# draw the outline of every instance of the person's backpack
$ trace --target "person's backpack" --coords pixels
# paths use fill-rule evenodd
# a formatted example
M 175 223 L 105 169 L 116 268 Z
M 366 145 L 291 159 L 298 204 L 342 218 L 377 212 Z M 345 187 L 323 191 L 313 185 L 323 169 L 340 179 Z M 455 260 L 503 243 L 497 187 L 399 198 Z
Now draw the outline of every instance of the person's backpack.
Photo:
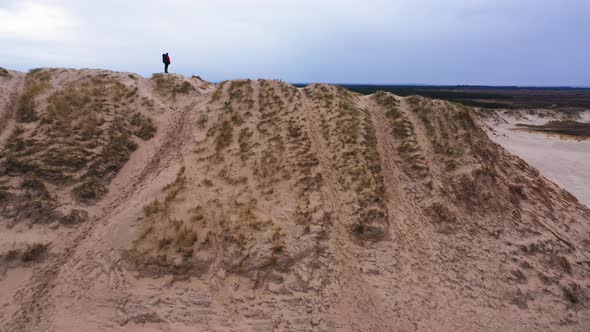
M 162 59 L 163 63 L 166 63 L 167 61 L 167 54 L 163 53 L 165 54 L 162 54 Z
M 168 64 L 172 63 L 171 62 L 170 56 L 167 54 L 166 55 L 166 59 Z

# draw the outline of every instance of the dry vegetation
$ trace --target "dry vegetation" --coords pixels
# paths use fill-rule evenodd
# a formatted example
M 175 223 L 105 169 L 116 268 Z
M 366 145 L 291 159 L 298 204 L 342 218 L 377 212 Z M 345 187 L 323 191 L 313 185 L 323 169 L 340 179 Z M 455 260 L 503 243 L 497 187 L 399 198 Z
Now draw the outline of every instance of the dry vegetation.
M 217 86 L 211 98 L 211 102 L 215 102 L 219 100 L 222 97 L 224 85 L 225 85 L 226 81 L 222 82 L 220 82 Z
M 3 264 L 1 263 L 10 264 L 14 264 L 15 261 L 19 261 L 23 263 L 38 262 L 44 259 L 48 251 L 48 245 L 40 243 L 30 243 L 22 248 L 18 248 L 12 249 L 8 251 L 2 255 L 0 253 L 0 268 Z
M 554 294 L 562 299 L 568 307 L 577 308 L 587 301 L 587 296 L 573 276 L 571 244 L 552 237 L 539 237 L 538 221 L 544 217 L 557 222 L 554 227 L 565 233 L 573 221 L 568 214 L 561 214 L 555 207 L 560 199 L 574 204 L 576 199 L 564 191 L 550 186 L 539 177 L 540 173 L 518 158 L 510 155 L 490 142 L 483 130 L 477 124 L 469 107 L 444 101 L 435 101 L 420 97 L 411 97 L 406 101 L 423 126 L 433 153 L 433 164 L 439 175 L 440 187 L 432 189 L 431 196 L 437 199 L 424 205 L 424 212 L 433 222 L 435 229 L 439 232 L 457 239 L 462 236 L 475 237 L 483 242 L 487 239 L 514 238 L 525 244 L 510 253 L 511 261 L 519 264 L 519 268 L 513 268 L 507 278 L 507 287 L 531 283 L 530 279 L 537 279 L 545 294 Z M 518 307 L 527 309 L 532 298 L 523 294 L 519 290 L 509 297 L 510 302 Z
M 33 122 L 38 120 L 37 102 L 36 98 L 49 86 L 49 81 L 51 77 L 51 73 L 49 71 L 33 70 L 27 75 L 27 78 L 24 92 L 19 97 L 17 105 L 16 118 L 17 122 L 26 123 Z
M 328 149 L 339 175 L 339 182 L 343 189 L 352 193 L 355 198 L 355 221 L 350 230 L 357 236 L 364 239 L 380 239 L 384 234 L 384 226 L 387 221 L 387 213 L 383 204 L 384 189 L 375 130 L 369 111 L 360 109 L 354 102 L 352 94 L 344 89 L 321 85 L 306 88 L 306 93 L 313 99 L 315 108 L 320 111 L 322 135 L 327 142 Z
M 219 85 L 206 112 L 198 116 L 197 125 L 206 131 L 206 138 L 195 147 L 196 163 L 186 167 L 197 167 L 202 178 L 197 181 L 209 194 L 196 201 L 186 202 L 182 193 L 170 195 L 177 186 L 173 184 L 166 189 L 168 198 L 163 203 L 155 202 L 146 206 L 132 251 L 138 265 L 147 267 L 152 271 L 161 271 L 203 273 L 211 263 L 213 242 L 222 248 L 223 263 L 229 271 L 249 276 L 261 282 L 271 275 L 287 269 L 292 263 L 282 230 L 272 219 L 264 207 L 278 195 L 285 195 L 277 190 L 280 183 L 289 183 L 297 189 L 298 196 L 303 202 L 321 179 L 312 170 L 317 163 L 310 152 L 311 143 L 304 129 L 296 121 L 300 114 L 289 111 L 283 98 L 296 99 L 297 89 L 282 83 L 276 82 L 241 80 Z M 300 223 L 302 231 L 309 228 L 311 213 L 304 204 L 299 210 L 300 214 L 294 217 Z M 287 163 L 290 160 L 299 160 L 296 164 Z M 255 84 L 259 94 L 255 96 Z
M 17 121 L 25 124 L 16 127 L 0 155 L 0 180 L 21 177 L 25 179 L 22 187 L 8 186 L 2 190 L 8 194 L 0 202 L 2 214 L 16 220 L 28 219 L 44 223 L 56 220 L 68 225 L 76 224 L 87 218 L 86 212 L 74 209 L 65 215 L 57 211 L 58 200 L 48 193 L 65 187 L 80 203 L 91 203 L 101 198 L 106 192 L 106 186 L 127 161 L 137 145 L 133 139 L 134 135 L 146 140 L 153 136 L 156 129 L 151 119 L 139 112 L 132 113 L 132 105 L 137 96 L 137 87 L 128 87 L 104 75 L 86 76 L 56 88 L 51 87 L 52 76 L 59 75 L 54 69 L 32 70 L 27 76 L 25 89 L 17 101 Z M 46 184 L 51 185 L 52 191 L 46 189 Z
M 12 78 L 12 76 L 5 68 L 1 67 L 0 68 L 0 77 L 3 78 L 8 78 L 8 79 Z
M 206 237 L 200 237 L 199 233 L 204 227 L 204 215 L 201 207 L 196 207 L 192 212 L 189 218 L 180 218 L 174 215 L 172 207 L 175 202 L 183 199 L 182 194 L 186 188 L 187 182 L 185 174 L 186 169 L 182 167 L 179 171 L 175 181 L 165 187 L 162 191 L 165 196 L 162 201 L 156 200 L 144 207 L 143 216 L 140 220 L 140 235 L 134 242 L 130 255 L 139 265 L 154 266 L 179 271 L 186 271 L 191 268 L 191 261 L 195 253 L 208 241 Z
M 196 90 L 190 82 L 185 80 L 181 81 L 178 77 L 170 75 L 162 74 L 153 74 L 152 79 L 156 85 L 155 89 L 162 96 L 171 98 L 175 100 L 178 94 L 188 94 L 192 91 Z
M 377 103 L 386 109 L 386 116 L 391 120 L 392 133 L 399 141 L 397 148 L 399 155 L 405 162 L 404 169 L 407 174 L 415 178 L 422 178 L 428 175 L 428 167 L 423 153 L 417 140 L 415 129 L 413 124 L 406 114 L 401 110 L 399 101 L 391 94 L 380 92 L 374 95 L 373 98 Z
M 553 133 L 563 135 L 567 135 L 579 137 L 590 137 L 590 123 L 586 123 L 570 120 L 564 121 L 550 121 L 543 125 L 537 125 L 517 124 L 519 127 L 535 131 L 549 133 Z
M 259 97 L 260 111 L 260 117 L 256 129 L 260 138 L 262 149 L 261 154 L 254 164 L 254 174 L 260 182 L 260 186 L 267 187 L 281 179 L 289 177 L 289 174 L 285 167 L 286 158 L 285 151 L 286 153 L 285 139 L 286 135 L 284 125 L 287 108 L 282 99 L 275 89 L 276 84 L 266 81 L 259 81 L 260 87 Z
M 134 127 L 132 129 L 133 134 L 145 141 L 151 139 L 155 134 L 157 129 L 152 120 L 152 119 L 136 111 L 131 117 L 129 121 L 129 124 Z
M 464 154 L 465 150 L 469 148 L 470 135 L 475 127 L 475 124 L 469 113 L 469 108 L 463 105 L 440 101 L 435 102 L 419 97 L 413 97 L 409 99 L 412 109 L 418 116 L 426 128 L 428 136 L 430 139 L 436 153 L 446 155 L 450 157 L 459 157 Z
M 10 249 L 4 252 L 0 252 L 0 282 L 8 270 L 15 267 L 30 267 L 42 262 L 46 259 L 49 253 L 49 245 L 44 243 L 36 242 L 32 242 L 32 243 L 16 245 L 13 243 Z

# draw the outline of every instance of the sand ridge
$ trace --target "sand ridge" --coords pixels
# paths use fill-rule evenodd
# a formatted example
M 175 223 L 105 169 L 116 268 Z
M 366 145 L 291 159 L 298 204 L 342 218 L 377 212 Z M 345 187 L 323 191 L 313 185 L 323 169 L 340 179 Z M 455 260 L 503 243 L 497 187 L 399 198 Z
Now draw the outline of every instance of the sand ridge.
M 49 86 L 38 97 L 40 118 L 48 114 L 51 96 L 73 82 L 91 82 L 108 77 L 109 94 L 91 97 L 107 111 L 124 118 L 120 132 L 137 146 L 106 184 L 105 195 L 90 203 L 81 203 L 67 193 L 56 197 L 57 203 L 89 212 L 88 219 L 76 225 L 36 221 L 28 217 L 2 217 L 2 247 L 9 251 L 15 238 L 21 247 L 42 239 L 49 247 L 38 261 L 21 263 L 13 259 L 0 279 L 0 324 L 3 330 L 97 331 L 292 330 L 398 331 L 453 330 L 584 330 L 590 327 L 588 311 L 590 279 L 590 210 L 523 160 L 491 141 L 471 109 L 442 101 L 416 97 L 401 98 L 384 92 L 365 97 L 330 85 L 318 84 L 299 89 L 280 81 L 236 80 L 214 85 L 203 80 L 175 75 L 146 79 L 130 73 L 49 69 Z M 143 140 L 141 130 L 131 118 L 139 112 L 157 128 L 152 138 Z M 28 174 L 2 173 L 9 192 L 22 193 L 19 185 Z M 26 138 L 44 125 L 42 120 L 19 125 L 11 117 L 9 126 L 24 125 Z M 71 187 L 46 184 L 49 191 L 69 192 Z M 119 120 L 106 116 L 104 128 Z M 109 142 L 100 137 L 97 150 Z
M 542 172 L 544 176 L 571 192 L 586 206 L 590 206 L 590 194 L 588 178 L 586 172 L 590 165 L 590 140 L 582 137 L 566 137 L 558 135 L 521 130 L 516 124 L 543 125 L 551 120 L 573 120 L 590 123 L 590 111 L 582 112 L 578 114 L 571 115 L 559 113 L 551 110 L 538 110 L 527 113 L 517 114 L 513 111 L 502 111 L 494 112 L 493 116 L 487 114 L 482 119 L 489 133 L 490 138 L 511 152 L 519 156 Z

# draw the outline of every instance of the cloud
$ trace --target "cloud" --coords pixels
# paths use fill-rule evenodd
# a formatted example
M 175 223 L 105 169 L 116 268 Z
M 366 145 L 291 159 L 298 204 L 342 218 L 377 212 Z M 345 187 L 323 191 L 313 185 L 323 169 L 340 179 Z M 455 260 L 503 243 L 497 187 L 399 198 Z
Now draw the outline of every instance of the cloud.
M 75 36 L 75 29 L 78 24 L 77 20 L 63 8 L 38 2 L 24 1 L 13 5 L 0 8 L 0 39 L 8 39 L 20 41 L 32 41 L 55 42 L 70 40 Z

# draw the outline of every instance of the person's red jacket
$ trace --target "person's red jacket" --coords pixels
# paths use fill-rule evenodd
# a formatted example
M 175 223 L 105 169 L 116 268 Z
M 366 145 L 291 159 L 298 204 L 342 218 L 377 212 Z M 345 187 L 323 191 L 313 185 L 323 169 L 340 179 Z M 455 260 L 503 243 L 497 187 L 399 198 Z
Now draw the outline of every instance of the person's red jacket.
M 168 54 L 167 57 L 167 61 L 169 65 L 171 62 L 170 56 Z

